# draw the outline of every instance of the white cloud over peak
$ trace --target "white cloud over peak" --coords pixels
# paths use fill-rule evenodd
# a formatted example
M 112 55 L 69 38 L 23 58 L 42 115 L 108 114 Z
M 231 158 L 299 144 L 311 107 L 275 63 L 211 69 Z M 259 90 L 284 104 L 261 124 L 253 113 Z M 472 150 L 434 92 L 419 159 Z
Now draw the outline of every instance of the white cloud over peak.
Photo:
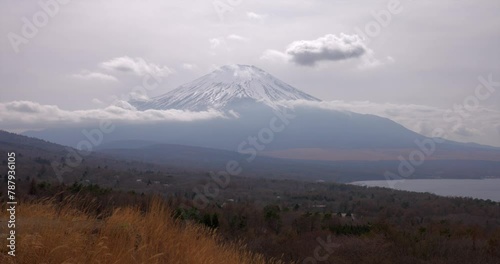
M 209 38 L 210 47 L 211 49 L 215 49 L 223 45 L 225 45 L 225 41 L 223 39 L 217 38 L 211 38 L 210 40 Z
M 260 21 L 264 20 L 267 16 L 267 15 L 255 13 L 256 12 L 247 12 L 247 14 L 246 12 L 247 18 L 255 20 Z
M 361 70 L 371 69 L 386 65 L 391 64 L 395 62 L 395 60 L 393 57 L 389 56 L 382 60 L 376 58 L 374 53 L 372 50 L 368 50 L 361 58 L 360 57 L 361 63 L 356 67 Z
M 193 70 L 199 67 L 195 64 L 187 63 L 183 63 L 181 66 L 182 69 L 189 70 Z
M 139 76 L 152 75 L 152 76 L 165 77 L 173 73 L 173 70 L 167 67 L 152 63 L 148 62 L 142 58 L 133 58 L 126 56 L 118 57 L 101 63 L 100 66 L 102 68 L 111 71 L 134 74 Z
M 248 38 L 246 38 L 236 34 L 231 34 L 226 37 L 226 38 L 230 40 L 243 41 L 248 41 Z
M 318 62 L 327 61 L 342 61 L 354 59 L 359 59 L 360 61 L 357 68 L 362 70 L 374 68 L 394 62 L 394 58 L 389 56 L 384 60 L 377 59 L 373 51 L 368 48 L 361 37 L 357 35 L 349 35 L 342 33 L 338 36 L 329 34 L 314 40 L 304 40 L 294 41 L 286 48 L 284 52 L 278 50 L 270 49 L 265 50 L 260 57 L 261 60 L 276 62 L 292 62 L 298 65 L 305 66 L 316 66 Z
M 245 42 L 249 41 L 249 39 L 245 37 L 235 34 L 231 34 L 224 37 L 217 37 L 211 38 L 208 40 L 210 45 L 210 48 L 213 50 L 220 48 L 222 48 L 229 49 L 228 42 L 231 41 Z
M 369 50 L 366 46 L 361 37 L 357 35 L 349 35 L 342 33 L 338 36 L 329 34 L 314 40 L 303 40 L 295 41 L 288 45 L 285 53 L 289 55 L 294 63 L 305 66 L 313 66 L 322 61 L 337 61 L 348 60 L 354 58 L 358 58 L 364 55 Z
M 286 62 L 288 59 L 289 61 L 289 56 L 286 54 L 280 51 L 271 49 L 267 49 L 269 50 L 264 51 L 260 58 L 262 60 L 273 61 Z
M 85 80 L 89 80 L 108 81 L 115 82 L 119 80 L 115 77 L 111 75 L 98 72 L 93 72 L 86 70 L 84 70 L 79 73 L 71 75 L 74 78 Z

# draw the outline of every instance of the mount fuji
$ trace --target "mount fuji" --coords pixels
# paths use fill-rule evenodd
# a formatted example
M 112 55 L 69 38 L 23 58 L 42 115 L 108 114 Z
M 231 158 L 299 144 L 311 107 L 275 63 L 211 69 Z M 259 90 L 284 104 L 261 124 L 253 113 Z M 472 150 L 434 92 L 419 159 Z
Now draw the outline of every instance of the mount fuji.
M 436 139 L 426 137 L 408 129 L 389 119 L 377 116 L 350 112 L 323 109 L 313 106 L 319 99 L 287 84 L 261 69 L 254 66 L 242 65 L 227 65 L 164 94 L 147 100 L 133 100 L 128 102 L 139 112 L 155 110 L 173 110 L 196 112 L 211 110 L 222 113 L 223 117 L 219 118 L 185 122 L 181 121 L 170 122 L 118 123 L 114 132 L 104 137 L 100 148 L 119 145 L 123 147 L 129 142 L 146 141 L 152 144 L 171 144 L 233 151 L 237 157 L 247 157 L 251 152 L 272 157 L 297 160 L 332 161 L 363 161 L 399 163 L 402 159 L 408 160 L 423 152 L 424 159 L 439 160 L 483 161 L 496 162 L 500 161 L 500 149 L 491 147 L 442 140 L 438 145 Z M 41 131 L 31 131 L 23 134 L 70 146 L 76 146 L 82 139 L 82 130 L 96 127 L 79 127 L 54 128 Z M 285 120 L 279 116 L 285 111 L 293 118 Z M 273 126 L 280 129 L 271 133 Z M 294 101 L 303 103 L 289 104 Z M 204 158 L 211 159 L 210 155 Z
M 140 110 L 155 109 L 159 110 L 174 109 L 197 111 L 202 111 L 210 109 L 221 110 L 229 110 L 240 105 L 244 102 L 256 102 L 261 103 L 272 108 L 277 108 L 280 101 L 301 100 L 316 101 L 320 100 L 293 87 L 278 79 L 261 69 L 254 66 L 244 65 L 226 65 L 202 77 L 181 86 L 163 95 L 144 101 L 130 101 L 130 103 Z

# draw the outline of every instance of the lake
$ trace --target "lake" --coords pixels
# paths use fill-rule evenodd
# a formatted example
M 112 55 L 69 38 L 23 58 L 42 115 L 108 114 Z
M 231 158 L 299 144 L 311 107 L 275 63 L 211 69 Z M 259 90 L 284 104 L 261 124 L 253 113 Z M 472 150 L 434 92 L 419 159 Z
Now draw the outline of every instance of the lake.
M 483 179 L 479 180 L 459 179 L 414 179 L 416 180 L 393 181 L 387 181 L 383 180 L 375 181 L 363 181 L 353 182 L 350 184 L 372 187 L 385 187 L 400 190 L 419 192 L 428 192 L 443 196 L 449 196 L 456 197 L 456 196 L 477 198 L 482 199 L 489 199 L 495 201 L 500 202 L 500 179 Z

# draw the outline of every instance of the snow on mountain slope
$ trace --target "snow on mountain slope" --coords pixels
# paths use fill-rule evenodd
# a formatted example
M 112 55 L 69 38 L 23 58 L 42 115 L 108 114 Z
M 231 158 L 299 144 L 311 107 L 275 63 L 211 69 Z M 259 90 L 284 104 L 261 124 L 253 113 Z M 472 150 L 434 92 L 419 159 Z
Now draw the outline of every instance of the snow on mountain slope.
M 274 77 L 270 74 L 254 66 L 244 65 L 226 65 L 202 77 L 181 86 L 163 95 L 158 96 L 146 101 L 131 101 L 130 103 L 140 110 L 153 109 L 179 109 L 197 111 L 206 110 L 211 108 L 218 110 L 229 110 L 229 108 L 241 101 L 252 101 L 259 102 L 271 107 L 276 107 L 277 102 L 285 100 L 296 100 L 300 99 L 314 101 L 321 101 L 320 100 L 293 87 Z

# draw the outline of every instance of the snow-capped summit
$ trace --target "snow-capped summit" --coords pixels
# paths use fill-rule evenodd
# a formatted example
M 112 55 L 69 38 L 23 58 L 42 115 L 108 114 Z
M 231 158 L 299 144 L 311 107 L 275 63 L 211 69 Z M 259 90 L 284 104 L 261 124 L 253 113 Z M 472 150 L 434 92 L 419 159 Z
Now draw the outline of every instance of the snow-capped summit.
M 274 108 L 279 101 L 288 100 L 303 100 L 318 101 L 320 100 L 295 88 L 274 77 L 265 71 L 254 66 L 244 65 L 225 65 L 214 71 L 191 82 L 183 85 L 163 95 L 158 96 L 146 101 L 132 101 L 131 103 L 140 110 L 153 109 L 179 109 L 197 111 L 210 109 L 227 110 L 241 102 L 255 101 Z

